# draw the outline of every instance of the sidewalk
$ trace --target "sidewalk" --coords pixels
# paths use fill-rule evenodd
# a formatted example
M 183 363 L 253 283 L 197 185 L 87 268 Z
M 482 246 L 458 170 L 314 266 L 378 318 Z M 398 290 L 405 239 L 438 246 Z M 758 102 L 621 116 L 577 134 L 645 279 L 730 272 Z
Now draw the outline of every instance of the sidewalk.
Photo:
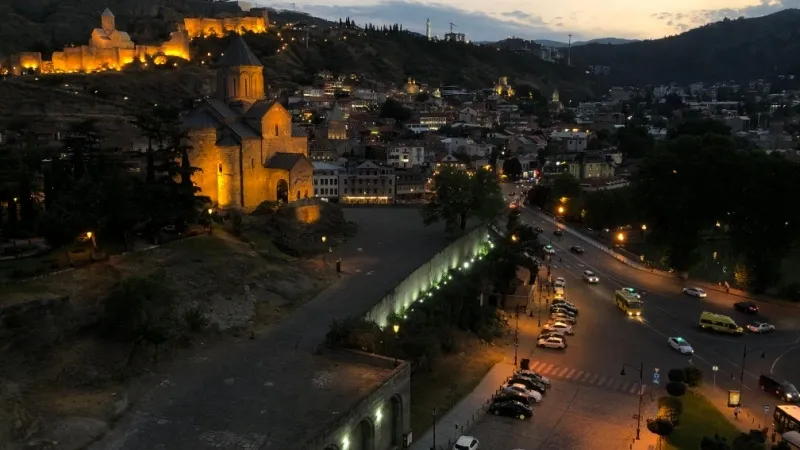
M 447 450 L 451 449 L 457 437 L 467 432 L 472 425 L 482 417 L 492 397 L 506 381 L 513 371 L 511 361 L 504 361 L 495 365 L 487 374 L 473 391 L 465 397 L 441 418 L 437 418 L 435 426 L 435 434 L 436 450 Z M 415 440 L 410 446 L 411 450 L 429 450 L 433 448 L 434 436 L 434 429 L 430 428 L 420 438 Z
M 756 404 L 756 402 L 750 401 L 755 392 L 746 390 L 743 394 L 743 406 L 740 407 L 739 420 L 734 419 L 733 408 L 727 407 L 727 391 L 718 387 L 715 390 L 712 386 L 704 385 L 699 388 L 700 393 L 704 396 L 733 424 L 743 432 L 746 433 L 753 429 L 771 428 L 772 423 L 773 405 L 770 405 L 770 410 L 765 414 L 763 410 L 763 405 Z

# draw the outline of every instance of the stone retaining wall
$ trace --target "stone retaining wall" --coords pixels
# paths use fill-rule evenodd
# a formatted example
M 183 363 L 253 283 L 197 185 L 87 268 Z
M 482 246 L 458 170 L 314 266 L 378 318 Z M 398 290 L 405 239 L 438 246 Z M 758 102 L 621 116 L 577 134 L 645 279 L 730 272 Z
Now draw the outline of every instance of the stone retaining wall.
M 406 309 L 419 298 L 421 292 L 425 292 L 433 285 L 441 280 L 449 270 L 456 268 L 475 257 L 488 237 L 486 226 L 479 226 L 449 245 L 412 273 L 389 292 L 366 314 L 365 318 L 382 326 L 387 325 L 387 319 L 393 313 L 400 313 Z

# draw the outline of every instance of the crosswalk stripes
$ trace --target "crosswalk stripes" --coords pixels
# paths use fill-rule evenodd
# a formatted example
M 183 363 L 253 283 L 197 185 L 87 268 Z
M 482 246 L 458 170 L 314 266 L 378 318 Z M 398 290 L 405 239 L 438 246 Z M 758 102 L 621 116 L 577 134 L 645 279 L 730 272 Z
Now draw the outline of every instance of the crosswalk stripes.
M 546 377 L 554 379 L 560 379 L 571 382 L 588 385 L 632 395 L 638 395 L 640 390 L 640 386 L 638 382 L 606 376 L 599 374 L 539 361 L 530 361 L 529 369 L 535 371 Z

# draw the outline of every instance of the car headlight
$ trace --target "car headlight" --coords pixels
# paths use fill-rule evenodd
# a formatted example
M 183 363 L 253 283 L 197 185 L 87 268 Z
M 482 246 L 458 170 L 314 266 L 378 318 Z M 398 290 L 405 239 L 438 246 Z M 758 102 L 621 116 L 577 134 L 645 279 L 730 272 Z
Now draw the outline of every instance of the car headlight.
M 637 316 L 641 316 L 641 312 L 637 312 L 636 314 Z

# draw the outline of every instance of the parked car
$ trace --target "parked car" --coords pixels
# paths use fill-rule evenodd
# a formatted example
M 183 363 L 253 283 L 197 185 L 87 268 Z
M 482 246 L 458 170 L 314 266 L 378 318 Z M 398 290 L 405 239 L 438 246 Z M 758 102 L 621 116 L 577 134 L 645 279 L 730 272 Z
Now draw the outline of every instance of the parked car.
M 587 270 L 583 272 L 583 280 L 588 283 L 592 284 L 597 283 L 599 283 L 599 277 L 593 272 L 589 270 Z
M 702 289 L 697 287 L 685 287 L 687 288 L 683 288 L 683 293 L 687 295 L 699 298 L 703 298 L 707 297 L 707 293 Z
M 563 231 L 560 229 L 555 229 L 553 232 L 554 235 L 557 236 L 563 236 Z
M 561 337 L 552 336 L 547 338 L 537 340 L 537 346 L 539 347 L 557 349 L 565 349 L 567 346 L 566 340 Z
M 453 447 L 453 450 L 479 450 L 479 445 L 480 445 L 479 441 L 475 438 L 471 436 L 460 436 L 456 442 Z
M 566 282 L 565 278 L 561 277 L 556 277 L 554 281 L 554 287 L 559 288 L 566 288 Z
M 573 335 L 573 330 L 572 326 L 565 322 L 561 321 L 553 321 L 545 324 L 543 328 L 545 330 L 558 332 L 562 334 Z
M 577 306 L 573 303 L 564 299 L 554 299 L 551 303 L 551 305 L 566 307 L 573 309 L 577 312 L 578 310 Z
M 502 391 L 501 393 L 495 396 L 493 401 L 518 401 L 530 405 L 536 402 L 533 400 L 530 397 L 519 393 L 507 391 Z
M 549 378 L 544 376 L 537 372 L 530 370 L 521 369 L 516 371 L 515 370 L 515 374 L 538 380 L 545 384 L 546 386 L 550 386 L 551 382 Z
M 694 353 L 694 351 L 690 344 L 684 339 L 681 337 L 668 337 L 668 345 L 672 348 L 678 351 L 682 354 L 686 355 L 690 355 Z
M 758 306 L 751 302 L 738 302 L 734 304 L 735 310 L 746 314 L 757 314 L 759 310 Z
M 556 321 L 562 321 L 570 324 L 571 325 L 575 325 L 577 322 L 577 318 L 574 316 L 566 314 L 562 312 L 552 312 L 550 315 L 550 319 Z
M 571 252 L 577 254 L 582 254 L 584 253 L 584 249 L 580 246 L 572 246 L 570 249 Z
M 506 385 L 503 389 L 503 391 L 508 392 L 515 392 L 527 396 L 531 398 L 533 402 L 540 402 L 542 399 L 542 394 L 536 391 L 529 389 L 523 385 L 519 384 Z
M 523 420 L 527 418 L 531 418 L 533 415 L 533 410 L 529 405 L 514 401 L 506 401 L 502 402 L 495 402 L 491 404 L 488 410 L 491 414 L 518 418 L 518 419 Z
M 537 226 L 533 229 L 537 232 L 535 233 L 540 233 L 540 234 L 544 232 L 544 229 L 542 227 L 538 226 Z
M 565 305 L 552 305 L 549 309 L 551 314 L 556 313 L 560 313 L 574 318 L 578 315 L 573 309 L 568 307 Z
M 555 250 L 552 245 L 546 245 L 542 247 L 544 248 L 543 249 L 546 254 L 548 254 L 552 255 L 556 253 Z
M 759 386 L 763 392 L 770 393 L 788 402 L 795 402 L 800 401 L 800 394 L 794 385 L 786 381 L 781 381 L 771 376 L 762 374 L 759 378 Z
M 547 387 L 545 384 L 527 377 L 522 376 L 518 375 L 514 375 L 509 379 L 508 383 L 513 385 L 514 384 L 520 384 L 533 391 L 538 392 L 542 394 L 546 394 Z
M 761 334 L 775 331 L 775 326 L 771 324 L 764 322 L 754 322 L 745 327 L 751 332 Z
M 538 335 L 537 339 L 548 338 L 546 337 L 554 336 L 563 337 L 564 335 L 565 334 L 556 331 L 552 331 L 544 330 Z

